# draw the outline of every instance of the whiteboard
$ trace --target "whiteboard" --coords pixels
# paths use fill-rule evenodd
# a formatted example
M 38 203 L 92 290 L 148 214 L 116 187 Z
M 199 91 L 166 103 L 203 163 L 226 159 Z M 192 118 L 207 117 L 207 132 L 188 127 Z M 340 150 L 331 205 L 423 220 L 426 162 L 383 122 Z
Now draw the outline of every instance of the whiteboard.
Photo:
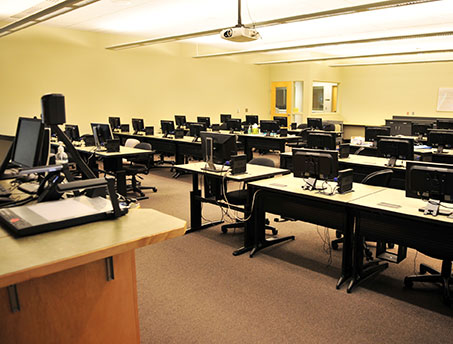
M 453 88 L 439 88 L 438 99 L 437 107 L 437 111 L 447 111 L 452 112 L 453 110 Z

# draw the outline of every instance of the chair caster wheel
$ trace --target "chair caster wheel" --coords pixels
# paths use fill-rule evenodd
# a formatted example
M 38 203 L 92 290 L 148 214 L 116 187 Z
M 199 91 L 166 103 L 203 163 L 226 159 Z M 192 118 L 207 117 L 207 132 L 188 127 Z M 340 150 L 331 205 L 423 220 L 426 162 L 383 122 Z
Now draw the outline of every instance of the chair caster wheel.
M 157 192 L 157 188 L 153 188 L 153 190 L 152 188 L 153 192 Z
M 273 229 L 272 231 L 272 235 L 274 235 L 274 236 L 278 234 L 278 230 L 277 229 Z
M 387 243 L 387 247 L 390 249 L 393 249 L 395 247 L 394 243 Z
M 419 273 L 422 275 L 427 273 L 427 271 L 422 263 L 421 265 L 420 263 L 420 269 Z
M 331 245 L 333 250 L 338 250 L 338 243 L 334 243 L 334 241 Z
M 411 279 L 405 278 L 404 281 L 404 286 L 409 289 L 413 287 L 413 281 L 409 280 Z
M 339 239 L 342 237 L 342 233 L 340 231 L 336 231 L 336 238 Z
M 226 234 L 228 231 L 228 229 L 226 228 L 221 228 L 222 233 Z

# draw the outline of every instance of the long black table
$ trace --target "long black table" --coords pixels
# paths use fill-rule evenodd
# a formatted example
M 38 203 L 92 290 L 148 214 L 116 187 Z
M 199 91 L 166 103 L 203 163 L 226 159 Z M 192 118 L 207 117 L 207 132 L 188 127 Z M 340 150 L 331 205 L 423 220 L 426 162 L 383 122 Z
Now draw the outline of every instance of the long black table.
M 291 174 L 269 180 L 262 180 L 254 182 L 248 184 L 249 198 L 255 197 L 251 218 L 248 222 L 246 228 L 247 236 L 253 237 L 254 241 L 253 247 L 249 247 L 252 256 L 262 249 L 287 240 L 294 239 L 293 236 L 266 240 L 264 227 L 265 221 L 265 213 L 267 212 L 298 220 L 315 224 L 342 231 L 344 235 L 344 240 L 341 275 L 337 283 L 337 288 L 348 279 L 352 277 L 353 271 L 352 249 L 354 220 L 348 203 L 383 190 L 381 188 L 360 184 L 354 184 L 354 191 L 349 193 L 328 195 L 315 191 L 304 190 L 302 187 L 305 183 L 302 178 L 295 178 Z

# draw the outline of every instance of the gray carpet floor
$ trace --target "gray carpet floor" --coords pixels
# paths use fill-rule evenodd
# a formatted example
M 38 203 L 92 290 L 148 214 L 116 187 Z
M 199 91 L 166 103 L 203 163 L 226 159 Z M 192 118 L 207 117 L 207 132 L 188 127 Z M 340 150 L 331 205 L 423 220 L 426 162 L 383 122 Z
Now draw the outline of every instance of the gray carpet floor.
M 385 271 L 350 294 L 343 288 L 336 290 L 335 284 L 340 272 L 341 251 L 330 251 L 324 242 L 335 237 L 334 231 L 301 222 L 274 223 L 275 215 L 267 214 L 279 232 L 279 236 L 295 234 L 296 240 L 265 249 L 251 259 L 247 254 L 235 258 L 231 253 L 242 245 L 243 231 L 239 229 L 223 234 L 218 226 L 136 250 L 138 296 L 141 343 L 401 343 L 453 343 L 453 310 L 442 303 L 439 289 L 428 284 L 409 290 L 403 288 L 404 276 L 413 274 L 419 263 L 426 262 L 439 269 L 441 263 L 409 249 L 407 259 L 397 265 L 393 264 Z M 191 188 L 191 176 L 186 174 L 175 180 L 168 168 L 153 170 L 144 180 L 143 184 L 157 186 L 159 192 L 146 191 L 150 198 L 141 202 L 141 207 L 153 208 L 189 221 L 189 192 Z M 229 220 L 217 206 L 203 205 L 203 217 L 207 220 Z

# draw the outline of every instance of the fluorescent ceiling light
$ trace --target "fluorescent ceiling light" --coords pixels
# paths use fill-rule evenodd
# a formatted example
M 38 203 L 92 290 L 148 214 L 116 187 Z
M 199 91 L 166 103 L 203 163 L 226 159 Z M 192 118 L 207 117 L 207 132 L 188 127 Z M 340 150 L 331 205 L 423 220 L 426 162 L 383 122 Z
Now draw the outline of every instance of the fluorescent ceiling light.
M 440 49 L 438 50 L 426 50 L 422 51 L 418 50 L 414 51 L 396 52 L 384 53 L 369 54 L 361 55 L 337 56 L 332 56 L 309 58 L 302 59 L 282 60 L 259 62 L 253 63 L 256 65 L 283 64 L 291 63 L 310 62 L 314 62 L 334 60 L 352 59 L 363 58 L 379 57 L 392 56 L 400 56 L 411 55 L 424 54 L 445 53 L 449 53 L 453 52 L 453 49 Z
M 415 0 L 411 1 L 405 0 L 388 0 L 374 3 L 335 9 L 287 17 L 269 20 L 253 23 L 253 26 L 260 27 L 304 21 L 341 15 L 355 13 L 377 10 L 378 9 L 400 6 L 405 6 L 423 3 L 434 2 L 440 0 Z M 137 43 L 142 46 L 160 43 L 164 43 L 209 35 L 217 34 L 228 27 L 222 27 L 220 28 L 212 29 L 189 33 L 150 39 L 115 45 L 107 47 L 106 49 L 115 50 L 137 47 Z
M 23 18 L 0 28 L 0 37 L 3 37 L 7 35 L 25 28 L 47 20 L 90 4 L 100 0 L 66 0 L 37 12 Z
M 352 44 L 371 43 L 387 41 L 411 39 L 427 38 L 434 37 L 449 36 L 453 35 L 453 31 L 443 31 L 441 32 L 425 33 L 409 35 L 389 36 L 360 39 L 342 41 L 324 42 L 309 44 L 302 45 L 288 46 L 269 48 L 259 49 L 255 49 L 217 53 L 193 56 L 195 58 L 203 58 L 227 56 L 246 54 L 258 53 L 262 53 L 303 49 L 331 46 L 339 45 Z
M 341 64 L 331 65 L 328 67 L 353 67 L 381 65 L 387 65 L 404 64 L 408 64 L 429 63 L 434 63 L 449 62 L 453 62 L 453 58 L 448 58 L 450 59 L 435 59 L 429 60 L 425 59 L 421 60 L 403 61 L 398 61 L 376 62 L 365 63 L 345 64 Z

